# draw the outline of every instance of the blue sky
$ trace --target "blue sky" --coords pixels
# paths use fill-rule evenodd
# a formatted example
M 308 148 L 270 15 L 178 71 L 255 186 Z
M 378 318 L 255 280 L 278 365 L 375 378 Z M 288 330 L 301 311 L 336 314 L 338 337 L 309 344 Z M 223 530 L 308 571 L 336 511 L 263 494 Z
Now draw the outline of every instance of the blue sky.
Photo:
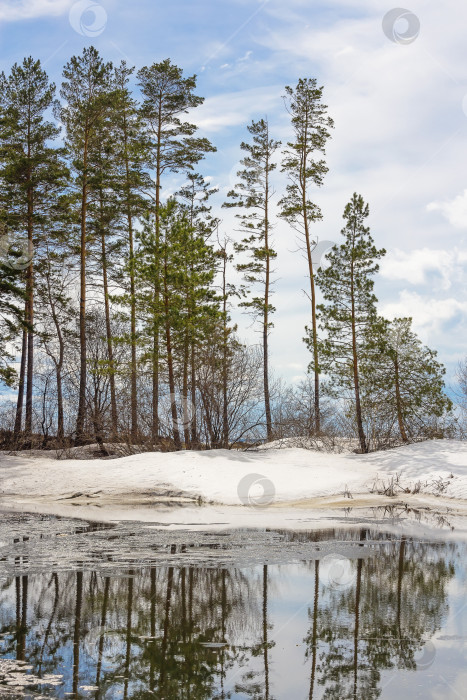
M 192 118 L 219 149 L 199 169 L 221 188 L 215 204 L 219 206 L 233 182 L 247 123 L 267 115 L 275 137 L 285 142 L 291 133 L 282 100 L 284 84 L 293 85 L 299 77 L 316 77 L 324 87 L 324 97 L 336 126 L 327 150 L 329 173 L 315 200 L 323 209 L 324 219 L 315 229 L 320 239 L 338 240 L 344 205 L 356 190 L 370 203 L 370 226 L 377 245 L 388 250 L 376 285 L 381 311 L 389 317 L 410 314 L 423 341 L 438 350 L 452 384 L 456 364 L 467 352 L 467 44 L 465 40 L 467 5 L 451 0 L 438 4 L 412 0 L 395 24 L 382 26 L 384 16 L 394 7 L 389 0 L 329 0 L 325 3 L 308 0 L 269 1 L 241 0 L 175 0 L 171 4 L 146 0 L 81 0 L 0 0 L 0 68 L 8 72 L 12 63 L 30 54 L 40 59 L 58 85 L 63 64 L 86 45 L 94 44 L 106 59 L 118 62 L 123 58 L 138 67 L 169 57 L 189 74 L 198 74 L 198 93 L 207 99 Z M 305 262 L 297 251 L 296 235 L 281 221 L 274 230 L 277 250 L 276 327 L 271 336 L 272 364 L 278 374 L 295 379 L 305 370 L 309 357 L 301 340 L 309 315 L 309 302 L 301 290 L 307 286 Z M 235 237 L 233 214 L 218 209 L 223 220 L 221 232 Z M 239 317 L 243 338 L 255 339 L 247 318 Z M 275 183 L 279 194 L 285 183 L 279 172 Z M 166 181 L 166 193 L 177 183 Z M 400 38 L 408 30 L 408 42 Z

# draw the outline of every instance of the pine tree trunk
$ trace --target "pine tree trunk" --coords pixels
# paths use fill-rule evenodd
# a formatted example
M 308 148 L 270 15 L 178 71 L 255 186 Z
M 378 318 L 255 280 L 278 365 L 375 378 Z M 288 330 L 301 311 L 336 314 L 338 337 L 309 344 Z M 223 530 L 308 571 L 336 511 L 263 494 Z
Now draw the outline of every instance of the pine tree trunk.
M 190 359 L 190 378 L 191 400 L 191 449 L 195 449 L 198 445 L 197 425 L 196 406 L 196 375 L 195 360 L 196 344 L 195 333 L 192 331 L 189 345 Z M 193 188 L 190 210 L 190 236 L 193 236 L 194 224 L 194 202 L 195 196 Z M 189 297 L 189 312 L 190 320 L 192 320 L 195 312 L 193 299 Z M 190 273 L 193 274 L 193 265 L 191 260 L 190 267 Z
M 198 435 L 196 405 L 196 378 L 195 355 L 195 341 L 192 339 L 191 348 L 191 408 L 192 412 L 191 419 L 191 441 L 192 447 L 197 447 L 199 442 Z
M 398 423 L 401 437 L 402 441 L 408 444 L 409 440 L 407 434 L 405 430 L 403 419 L 402 408 L 402 404 L 400 392 L 400 387 L 399 366 L 398 362 L 397 355 L 394 361 L 395 379 L 395 384 L 396 402 Z
M 83 588 L 83 571 L 78 571 L 76 575 L 76 590 L 75 613 L 75 620 L 73 636 L 73 658 L 72 681 L 72 690 L 75 697 L 78 697 L 80 652 L 80 640 L 81 622 L 82 610 Z
M 131 439 L 134 444 L 138 439 L 138 409 L 137 386 L 137 360 L 136 337 L 136 314 L 135 281 L 134 250 L 132 219 L 130 211 L 128 211 L 128 221 L 130 249 L 130 322 L 131 346 L 131 396 L 130 400 L 131 406 Z
M 131 440 L 134 444 L 138 439 L 138 409 L 137 386 L 137 363 L 136 340 L 136 309 L 135 286 L 135 270 L 134 247 L 133 222 L 130 199 L 130 180 L 128 150 L 128 138 L 127 117 L 126 112 L 123 115 L 123 125 L 124 151 L 126 182 L 127 214 L 129 245 L 130 281 L 130 324 L 131 346 L 131 367 L 130 371 L 131 375 L 130 381 L 131 389 L 130 407 L 131 415 Z
M 264 244 L 266 252 L 265 291 L 263 325 L 263 370 L 264 394 L 267 440 L 271 441 L 273 436 L 272 425 L 270 401 L 268 362 L 269 364 L 268 349 L 269 319 L 270 272 L 269 233 L 269 211 L 268 207 L 269 191 L 269 158 L 267 154 L 266 159 L 265 175 L 266 179 L 265 194 Z
M 229 446 L 228 440 L 229 438 L 228 421 L 228 339 L 227 316 L 227 298 L 226 294 L 227 290 L 226 281 L 227 251 L 224 251 L 223 278 L 223 347 L 222 370 L 222 384 L 223 406 L 223 417 L 222 424 L 223 428 L 222 435 L 222 447 L 227 450 Z
M 164 688 L 166 680 L 167 669 L 166 668 L 166 660 L 169 634 L 170 624 L 170 614 L 174 569 L 173 567 L 169 567 L 168 572 L 165 607 L 165 614 L 162 640 L 161 647 L 161 662 L 159 684 L 159 689 L 160 697 L 164 698 L 166 695 Z
M 264 700 L 269 700 L 269 670 L 268 647 L 268 623 L 267 619 L 268 609 L 268 566 L 263 564 L 263 659 L 264 663 L 265 689 Z
M 116 394 L 115 383 L 115 368 L 111 327 L 108 282 L 107 255 L 105 238 L 105 234 L 102 225 L 101 226 L 102 271 L 103 275 L 104 299 L 106 329 L 106 336 L 109 365 L 109 378 L 111 405 L 111 435 L 113 440 L 116 439 L 118 431 L 118 424 Z M 100 203 L 101 213 L 103 204 L 102 199 L 102 191 L 100 194 Z
M 162 102 L 160 98 L 159 103 L 159 109 L 156 154 L 156 194 L 155 217 L 156 239 L 155 243 L 156 247 L 156 253 L 157 265 L 154 302 L 156 310 L 156 315 L 154 328 L 153 351 L 153 421 L 152 432 L 153 442 L 158 442 L 159 438 L 159 314 L 160 292 L 159 266 L 160 228 L 160 205 L 161 173 L 162 156 L 161 151 L 162 129 Z
M 50 277 L 48 273 L 46 278 L 47 282 L 47 286 L 48 298 L 51 310 L 52 320 L 53 320 L 59 345 L 59 357 L 58 362 L 54 360 L 56 374 L 57 396 L 57 438 L 62 443 L 64 439 L 64 410 L 63 401 L 62 378 L 62 370 L 64 361 L 65 345 L 51 290 L 50 285 Z
M 84 438 L 84 428 L 86 412 L 86 391 L 87 369 L 86 334 L 86 268 L 87 234 L 86 224 L 87 212 L 87 171 L 88 149 L 88 136 L 86 135 L 84 144 L 83 163 L 83 181 L 81 197 L 81 225 L 80 248 L 80 297 L 79 320 L 80 348 L 80 365 L 79 396 L 76 429 L 76 436 L 75 443 L 78 445 L 83 444 Z M 87 123 L 84 129 L 88 129 Z
M 318 612 L 319 590 L 319 568 L 320 562 L 318 558 L 315 562 L 315 580 L 313 612 L 312 643 L 312 665 L 310 679 L 309 700 L 313 700 L 316 673 L 317 651 L 317 628 Z
M 26 271 L 26 299 L 28 310 L 27 316 L 29 325 L 27 333 L 28 337 L 27 341 L 28 349 L 27 353 L 26 390 L 25 433 L 27 440 L 27 446 L 32 447 L 32 408 L 33 386 L 34 360 L 34 338 L 33 333 L 34 311 L 34 302 L 33 293 L 34 289 L 33 262 L 32 260 Z M 27 192 L 27 233 L 29 250 L 33 250 L 33 187 L 31 183 L 31 168 L 29 164 L 27 174 L 28 183 Z M 31 162 L 31 113 L 29 108 L 28 113 L 28 135 L 27 158 L 29 163 Z
M 27 329 L 23 327 L 22 336 L 22 347 L 20 367 L 18 392 L 14 430 L 13 436 L 15 441 L 17 440 L 22 430 L 22 418 L 24 395 L 25 378 L 27 355 Z M 26 301 L 25 305 L 24 318 L 27 323 L 28 309 L 28 304 Z
M 64 438 L 64 410 L 63 401 L 62 378 L 62 370 L 64 358 L 64 347 L 63 338 L 60 332 L 59 339 L 60 348 L 59 351 L 59 361 L 56 366 L 57 401 L 57 437 L 60 442 L 63 442 Z
M 29 326 L 27 334 L 27 371 L 26 376 L 27 380 L 26 389 L 25 434 L 28 448 L 32 446 L 32 413 L 34 361 L 34 343 L 33 326 L 34 318 L 33 295 L 33 272 L 31 263 L 27 270 L 26 284 L 27 294 L 28 316 L 28 322 Z
M 159 352 L 160 322 L 159 309 L 160 303 L 160 214 L 159 209 L 160 205 L 159 194 L 159 189 L 160 185 L 156 185 L 156 233 L 155 248 L 156 278 L 154 284 L 154 311 L 153 336 L 152 371 L 152 443 L 156 445 L 159 441 L 160 424 L 159 415 Z M 159 175 L 157 180 L 160 181 Z
M 319 435 L 321 430 L 320 413 L 320 397 L 319 374 L 318 340 L 317 331 L 316 302 L 316 296 L 313 267 L 311 242 L 307 215 L 306 194 L 306 155 L 304 151 L 302 153 L 301 180 L 301 185 L 303 216 L 304 227 L 310 285 L 312 317 L 312 337 L 313 353 L 314 375 L 314 390 L 315 434 Z M 307 134 L 305 130 L 304 140 L 307 141 Z
M 401 610 L 402 610 L 402 582 L 404 570 L 405 553 L 406 543 L 406 539 L 404 535 L 401 538 L 399 551 L 398 570 L 397 600 L 397 610 L 396 615 L 399 637 L 400 640 L 402 637 Z
M 22 591 L 21 614 L 21 626 L 22 648 L 22 660 L 25 660 L 26 652 L 26 648 L 28 628 L 27 622 L 28 612 L 28 576 L 24 574 L 21 578 L 22 582 Z
M 107 612 L 109 597 L 110 581 L 110 577 L 106 576 L 104 586 L 104 593 L 102 606 L 101 625 L 101 633 L 99 638 L 98 653 L 98 661 L 96 671 L 96 685 L 99 685 L 102 666 L 102 660 L 104 648 L 105 634 L 105 629 L 107 617 Z
M 188 408 L 188 404 L 189 400 L 188 395 L 188 384 L 189 362 L 189 341 L 188 334 L 186 331 L 184 342 L 183 369 L 182 395 L 183 405 L 182 409 L 183 411 L 183 427 L 184 433 L 185 449 L 191 449 L 190 440 L 190 420 Z
M 177 412 L 175 386 L 174 370 L 173 365 L 173 354 L 170 321 L 170 306 L 167 282 L 168 267 L 166 256 L 164 262 L 164 298 L 165 320 L 167 359 L 170 398 L 172 423 L 174 441 L 176 449 L 181 449 L 181 444 Z
M 363 427 L 359 382 L 358 361 L 356 334 L 355 305 L 354 272 L 353 262 L 352 261 L 351 280 L 351 314 L 352 336 L 353 368 L 353 376 L 356 407 L 356 415 L 358 432 L 360 447 L 362 453 L 367 453 L 368 449 L 364 432 Z
M 131 644 L 132 640 L 132 618 L 133 596 L 133 582 L 134 570 L 129 569 L 128 586 L 127 613 L 126 632 L 126 648 L 124 668 L 125 669 L 124 692 L 124 700 L 127 700 L 128 696 L 128 690 L 130 679 Z
M 354 673 L 353 696 L 353 700 L 358 700 L 357 689 L 358 691 L 358 646 L 360 626 L 360 611 L 361 589 L 363 559 L 359 558 L 357 562 L 356 598 L 355 601 L 355 615 L 354 638 L 354 657 L 353 661 Z
M 156 629 L 156 569 L 151 566 L 150 573 L 150 633 L 152 645 L 155 643 Z M 155 656 L 153 647 L 150 654 L 149 683 L 149 689 L 154 696 L 155 694 Z
M 153 334 L 152 371 L 152 441 L 155 446 L 159 441 L 159 371 L 159 324 L 156 320 Z

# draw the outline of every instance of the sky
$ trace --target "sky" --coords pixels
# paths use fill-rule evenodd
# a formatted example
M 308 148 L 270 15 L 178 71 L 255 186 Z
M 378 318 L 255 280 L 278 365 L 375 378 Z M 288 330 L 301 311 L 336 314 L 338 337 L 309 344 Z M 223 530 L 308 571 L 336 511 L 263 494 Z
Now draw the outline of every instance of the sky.
M 60 85 L 62 66 L 86 46 L 94 45 L 106 59 L 118 63 L 123 59 L 138 68 L 170 57 L 188 75 L 198 75 L 197 93 L 207 99 L 190 117 L 217 148 L 197 169 L 220 189 L 213 203 L 222 220 L 219 233 L 238 239 L 232 211 L 219 208 L 236 179 L 241 141 L 248 139 L 247 123 L 268 116 L 271 135 L 285 144 L 291 136 L 289 118 L 283 104 L 284 87 L 304 77 L 317 78 L 335 125 L 326 153 L 329 172 L 322 187 L 313 192 L 313 199 L 322 209 L 324 219 L 315 226 L 314 235 L 321 241 L 339 241 L 344 207 L 354 192 L 359 192 L 370 205 L 369 225 L 376 245 L 387 250 L 375 286 L 380 311 L 389 318 L 411 316 L 422 341 L 437 350 L 448 371 L 447 386 L 454 386 L 457 362 L 467 355 L 467 48 L 465 37 L 467 5 L 454 0 L 432 3 L 411 0 L 407 8 L 394 7 L 389 0 L 287 0 L 175 0 L 171 3 L 151 0 L 0 0 L 0 69 L 7 72 L 27 54 L 40 59 L 53 81 Z M 302 339 L 310 315 L 305 262 L 294 232 L 280 220 L 273 231 L 277 253 L 274 305 L 277 309 L 271 340 L 271 364 L 276 374 L 295 381 L 303 376 L 310 358 Z M 260 342 L 248 317 L 236 313 L 240 336 L 252 342 Z M 286 183 L 278 168 L 274 174 L 277 202 Z M 179 181 L 174 178 L 165 182 L 166 194 L 174 190 Z

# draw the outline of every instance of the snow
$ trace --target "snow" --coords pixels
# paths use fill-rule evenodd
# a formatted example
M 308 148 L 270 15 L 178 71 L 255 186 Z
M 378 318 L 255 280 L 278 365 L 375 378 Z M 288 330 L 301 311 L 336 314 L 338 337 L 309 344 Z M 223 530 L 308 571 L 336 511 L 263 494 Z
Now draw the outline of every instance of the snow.
M 252 451 L 216 450 L 210 451 L 136 454 L 114 459 L 81 459 L 59 460 L 44 456 L 14 456 L 0 455 L 0 506 L 29 508 L 36 511 L 51 512 L 51 506 L 88 505 L 123 507 L 168 499 L 182 500 L 188 499 L 232 506 L 250 506 L 249 510 L 265 511 L 265 506 L 301 506 L 318 507 L 321 498 L 329 505 L 333 503 L 352 506 L 381 502 L 381 497 L 370 493 L 376 482 L 382 491 L 399 473 L 399 484 L 395 492 L 400 500 L 410 500 L 410 493 L 436 496 L 443 501 L 453 499 L 467 503 L 467 442 L 448 440 L 424 442 L 367 455 L 347 453 L 339 454 L 296 448 L 271 448 Z

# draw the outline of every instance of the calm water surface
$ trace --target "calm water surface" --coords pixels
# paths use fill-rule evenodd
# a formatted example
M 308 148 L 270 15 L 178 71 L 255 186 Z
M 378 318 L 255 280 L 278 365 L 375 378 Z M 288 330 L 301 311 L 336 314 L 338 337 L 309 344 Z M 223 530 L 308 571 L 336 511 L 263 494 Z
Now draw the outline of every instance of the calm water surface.
M 259 531 L 227 533 L 173 533 L 134 524 L 111 528 L 35 516 L 12 524 L 5 520 L 0 535 L 0 698 L 27 698 L 240 699 L 270 700 L 321 699 L 452 700 L 467 698 L 467 543 L 446 536 L 427 540 L 369 525 L 309 532 Z

